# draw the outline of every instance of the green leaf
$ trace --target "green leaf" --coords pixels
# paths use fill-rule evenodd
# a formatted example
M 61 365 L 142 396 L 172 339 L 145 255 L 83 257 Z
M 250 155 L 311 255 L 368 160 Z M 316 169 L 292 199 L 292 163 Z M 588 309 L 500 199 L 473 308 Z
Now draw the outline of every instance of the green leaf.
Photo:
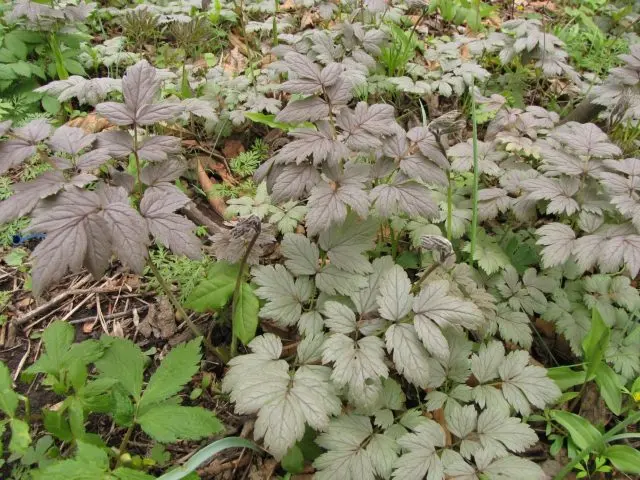
M 12 389 L 12 381 L 9 369 L 3 362 L 0 362 L 0 409 L 9 417 L 13 417 L 17 408 L 19 400 L 19 395 Z
M 608 458 L 615 467 L 618 470 L 625 473 L 634 474 L 640 474 L 640 451 L 627 445 L 613 445 L 605 449 L 602 455 Z
M 196 286 L 187 299 L 185 307 L 201 313 L 217 310 L 223 308 L 231 298 L 235 285 L 235 278 L 220 276 L 210 279 L 208 278 L 203 280 Z
M 75 330 L 72 325 L 62 321 L 54 321 L 43 333 L 42 338 L 46 352 L 30 367 L 25 372 L 29 374 L 46 373 L 54 375 L 58 375 L 63 368 L 67 351 L 73 342 L 75 334 Z
M 23 61 L 20 61 L 15 63 L 11 64 L 11 68 L 16 74 L 20 76 L 29 78 L 31 75 L 31 70 L 30 66 L 27 62 Z
M 134 411 L 134 406 L 130 397 L 122 386 L 118 383 L 112 392 L 112 400 L 113 402 L 111 411 L 114 419 L 117 424 L 123 426 L 129 426 L 133 423 Z
M 114 476 L 119 480 L 155 480 L 156 477 L 140 471 L 122 467 L 120 467 L 113 471 L 112 474 Z
M 269 127 L 279 129 L 285 132 L 288 132 L 296 128 L 302 127 L 315 129 L 315 125 L 309 122 L 304 122 L 300 124 L 288 123 L 283 122 L 279 122 L 275 120 L 276 115 L 270 114 L 266 114 L 258 112 L 244 112 L 244 116 L 253 122 L 263 124 Z
M 81 400 L 75 397 L 67 397 L 68 407 L 69 423 L 73 437 L 76 439 L 83 439 L 86 432 L 84 425 L 85 421 L 84 410 Z
M 158 478 L 158 480 L 180 480 L 196 470 L 200 465 L 209 460 L 218 453 L 229 448 L 248 448 L 259 452 L 258 448 L 252 441 L 237 437 L 227 437 L 216 441 L 203 448 L 194 454 L 185 464 L 170 471 Z
M 10 420 L 11 433 L 12 433 L 9 445 L 9 452 L 23 454 L 31 443 L 31 439 L 29 431 L 29 425 L 25 422 L 19 419 L 14 418 Z
M 17 61 L 18 59 L 14 53 L 10 50 L 6 48 L 1 48 L 0 51 L 0 63 L 7 64 L 12 63 Z
M 47 409 L 42 409 L 43 419 L 43 423 L 46 430 L 60 440 L 67 442 L 73 440 L 73 436 L 68 422 L 61 412 Z
M 559 388 L 564 391 L 574 386 L 584 384 L 586 375 L 584 371 L 577 371 L 565 366 L 555 367 L 547 369 L 547 373 L 548 377 L 555 381 Z
M 255 337 L 258 324 L 259 301 L 252 289 L 250 285 L 246 283 L 242 283 L 239 290 L 236 304 L 234 309 L 232 321 L 234 334 L 246 345 Z
M 138 346 L 128 340 L 120 338 L 109 338 L 104 342 L 108 342 L 108 347 L 103 356 L 94 363 L 102 377 L 115 379 L 118 380 L 128 393 L 132 395 L 135 399 L 139 399 L 143 383 L 144 355 Z
M 163 404 L 153 406 L 137 418 L 137 420 L 144 432 L 157 441 L 164 443 L 169 443 L 181 440 L 195 440 L 217 434 L 223 430 L 223 425 L 212 412 L 200 407 L 187 407 L 176 405 Z
M 44 95 L 41 101 L 42 106 L 44 110 L 52 115 L 56 115 L 59 111 L 61 107 L 61 103 L 55 97 L 48 95 Z
M 286 471 L 292 474 L 298 474 L 303 472 L 304 468 L 304 457 L 301 450 L 297 445 L 293 445 L 282 459 L 281 462 L 282 468 Z
M 71 59 L 64 59 L 64 65 L 69 74 L 84 76 L 88 76 L 82 65 L 78 61 Z
M 20 37 L 18 31 L 13 31 L 5 34 L 4 37 L 4 46 L 8 49 L 18 58 L 25 61 L 28 53 L 28 47 Z
M 587 363 L 586 374 L 587 381 L 591 380 L 596 369 L 602 360 L 609 343 L 610 333 L 610 328 L 604 322 L 598 309 L 594 308 L 592 311 L 591 328 L 583 340 L 582 345 L 585 359 Z
M 620 415 L 622 410 L 622 384 L 618 376 L 613 370 L 613 369 L 603 362 L 600 362 L 595 369 L 595 380 L 600 392 L 608 407 L 615 415 Z
M 206 278 L 211 280 L 215 279 L 219 277 L 224 277 L 232 280 L 236 279 L 239 272 L 239 265 L 230 263 L 225 261 L 219 260 L 214 263 L 208 270 L 207 273 Z
M 140 411 L 152 405 L 163 401 L 176 394 L 188 383 L 198 370 L 201 358 L 200 347 L 201 339 L 197 338 L 189 342 L 179 345 L 171 350 L 151 378 L 142 396 L 139 406 Z
M 107 454 L 104 449 L 86 442 L 81 441 L 77 441 L 77 450 L 75 459 L 90 465 L 96 466 L 106 471 L 109 467 L 109 459 Z
M 567 430 L 573 442 L 581 449 L 593 448 L 602 438 L 601 433 L 588 421 L 577 415 L 568 412 L 556 410 L 551 410 L 551 417 Z
M 73 459 L 74 460 L 67 460 L 56 463 L 32 474 L 34 480 L 95 480 L 104 478 L 104 470 L 97 466 Z

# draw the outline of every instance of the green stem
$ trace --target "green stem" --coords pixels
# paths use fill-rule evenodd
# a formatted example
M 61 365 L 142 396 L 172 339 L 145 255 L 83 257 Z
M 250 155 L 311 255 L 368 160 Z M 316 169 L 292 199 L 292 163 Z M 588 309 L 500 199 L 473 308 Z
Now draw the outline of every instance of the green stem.
M 478 200 L 479 178 L 478 139 L 477 130 L 476 107 L 475 102 L 474 87 L 472 84 L 471 92 L 473 139 L 473 162 L 474 168 L 473 173 L 472 212 L 471 238 L 470 251 L 471 262 L 474 262 L 477 239 L 478 215 Z
M 198 337 L 202 337 L 206 348 L 219 359 L 222 363 L 226 364 L 229 359 L 227 354 L 221 349 L 214 346 L 211 342 L 189 318 L 183 307 L 173 293 L 171 289 L 151 259 L 149 254 L 148 263 L 149 267 L 156 278 L 160 286 L 177 312 L 185 322 L 190 330 Z
M 231 352 L 231 358 L 237 355 L 237 334 L 234 320 L 238 297 L 243 279 L 244 279 L 244 271 L 249 255 L 255 244 L 260 234 L 260 230 L 257 230 L 251 239 L 243 256 L 240 262 L 240 266 L 234 290 L 232 304 L 232 329 Z
M 55 32 L 51 32 L 49 39 L 50 47 L 54 56 L 55 63 L 56 67 L 56 71 L 60 80 L 65 80 L 69 78 L 69 74 L 64 65 L 64 59 L 61 52 L 60 45 Z
M 412 289 L 412 293 L 417 293 L 426 279 L 440 264 L 434 262 L 424 273 L 418 281 L 413 285 Z
M 446 225 L 447 239 L 452 242 L 452 223 L 453 201 L 453 184 L 451 174 L 450 172 L 447 172 L 448 181 L 447 198 L 447 221 Z
M 618 432 L 623 430 L 628 426 L 640 422 L 640 411 L 638 411 L 628 417 L 623 421 L 593 441 L 578 453 L 571 462 L 564 466 L 562 470 L 556 474 L 553 480 L 564 480 L 572 470 L 584 457 L 586 455 L 590 453 L 597 448 L 599 444 L 605 444 L 613 438 Z
M 125 450 L 133 432 L 133 430 L 135 426 L 135 422 L 132 422 L 132 423 L 128 428 L 123 438 L 119 447 L 119 454 L 118 459 L 116 463 L 116 468 L 120 466 L 122 457 L 126 450 Z

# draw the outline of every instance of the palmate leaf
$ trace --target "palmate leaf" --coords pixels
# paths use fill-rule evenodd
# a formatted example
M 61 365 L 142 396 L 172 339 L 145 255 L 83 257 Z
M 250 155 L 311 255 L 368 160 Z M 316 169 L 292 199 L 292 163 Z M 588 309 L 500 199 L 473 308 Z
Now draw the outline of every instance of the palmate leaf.
M 377 478 L 389 478 L 392 467 L 398 455 L 399 447 L 396 441 L 389 435 L 374 433 L 370 419 L 361 415 L 343 415 L 331 421 L 326 432 L 321 434 L 316 441 L 319 445 L 327 450 L 314 461 L 314 465 L 317 470 L 316 478 L 323 480 L 342 478 L 346 480 L 373 480 Z
M 344 172 L 331 177 L 329 182 L 321 182 L 314 187 L 308 200 L 308 210 L 306 222 L 309 235 L 314 235 L 346 220 L 349 207 L 363 219 L 368 215 L 370 202 L 364 184 L 368 181 L 366 165 L 350 164 L 345 165 Z
M 158 190 L 148 189 L 145 193 L 140 204 L 140 210 L 150 232 L 154 238 L 178 255 L 184 255 L 192 259 L 201 259 L 201 242 L 193 232 L 197 226 L 181 215 L 174 214 L 175 210 L 183 207 L 190 201 L 187 197 L 176 189 L 169 193 Z
M 31 121 L 26 126 L 18 128 L 14 128 L 11 132 L 14 138 L 4 141 L 0 146 L 0 174 L 4 173 L 9 169 L 17 166 L 35 154 L 37 150 L 36 145 L 48 137 L 52 131 L 52 127 L 46 120 L 40 119 Z
M 200 347 L 201 339 L 198 338 L 186 343 L 180 344 L 171 350 L 151 377 L 143 393 L 138 408 L 142 411 L 177 394 L 192 377 L 198 371 L 201 358 Z
M 393 478 L 397 480 L 403 479 L 412 480 L 421 480 L 425 477 L 431 479 L 444 479 L 444 466 L 435 448 L 444 447 L 446 442 L 444 432 L 438 423 L 431 420 L 421 421 L 413 430 L 414 431 L 399 438 L 398 443 L 403 449 L 403 453 L 399 456 L 394 465 Z
M 384 342 L 376 336 L 370 336 L 355 340 L 341 333 L 333 333 L 324 343 L 322 347 L 322 360 L 323 364 L 333 363 L 331 379 L 338 387 L 348 386 L 348 397 L 355 406 L 365 408 L 374 404 L 381 392 L 382 387 L 381 378 L 388 377 L 388 369 L 385 362 Z
M 214 413 L 201 407 L 187 407 L 170 403 L 151 406 L 136 419 L 143 431 L 156 441 L 164 443 L 170 443 L 182 440 L 196 440 L 220 433 L 223 429 L 223 425 L 216 417 Z
M 438 215 L 438 209 L 436 203 L 432 197 L 430 192 L 425 186 L 413 181 L 405 181 L 396 179 L 393 183 L 378 185 L 371 190 L 370 197 L 380 215 L 384 218 L 388 218 L 395 214 L 402 213 L 412 216 L 420 216 L 429 219 L 435 219 Z
M 184 111 L 184 106 L 178 103 L 163 102 L 153 103 L 160 88 L 160 79 L 155 68 L 149 64 L 145 59 L 126 69 L 122 82 L 122 87 L 125 103 L 107 102 L 96 105 L 96 111 L 116 125 L 124 126 L 133 124 L 142 125 L 149 125 L 174 118 Z
M 255 290 L 255 295 L 267 301 L 259 313 L 260 317 L 272 319 L 284 326 L 294 325 L 300 320 L 303 305 L 309 300 L 311 293 L 311 283 L 305 278 L 294 279 L 284 266 L 280 265 L 273 266 L 258 266 L 252 270 L 254 281 L 259 287 Z
M 265 447 L 278 459 L 282 458 L 291 446 L 303 437 L 306 424 L 317 430 L 325 429 L 329 423 L 329 417 L 340 412 L 341 404 L 329 380 L 330 368 L 321 366 L 302 366 L 290 377 L 288 362 L 278 359 L 282 351 L 282 343 L 274 334 L 265 334 L 254 339 L 249 346 L 254 353 L 236 357 L 229 362 L 230 368 L 222 383 L 223 391 L 231 393 L 231 398 L 236 404 L 236 412 L 240 414 L 258 414 L 254 432 L 257 439 L 264 438 Z
M 287 258 L 285 262 L 287 269 L 295 275 L 314 275 L 318 269 L 319 253 L 317 245 L 311 242 L 307 237 L 297 234 L 286 234 L 281 243 L 281 248 L 283 255 Z
M 362 274 L 372 272 L 368 259 L 362 254 L 367 250 L 372 249 L 375 243 L 375 236 L 378 224 L 373 219 L 361 220 L 354 214 L 349 214 L 344 222 L 320 233 L 318 242 L 320 247 L 326 252 L 331 263 L 348 272 Z
M 396 265 L 389 269 L 380 283 L 379 294 L 377 300 L 379 307 L 379 312 L 382 317 L 391 321 L 400 321 L 410 312 L 413 304 L 414 298 L 411 292 L 411 283 L 406 273 L 402 267 Z
M 45 172 L 33 180 L 12 185 L 13 195 L 0 203 L 0 224 L 8 223 L 31 212 L 36 206 L 40 200 L 48 197 L 58 192 L 65 186 L 66 182 L 64 175 L 59 171 L 55 170 Z
M 332 264 L 324 266 L 318 273 L 315 280 L 317 288 L 323 292 L 330 295 L 352 295 L 367 285 L 366 277 L 343 270 Z
M 385 336 L 387 351 L 393 354 L 393 360 L 396 370 L 411 382 L 420 387 L 426 387 L 429 381 L 429 372 L 430 368 L 428 355 L 413 326 L 408 324 L 394 324 L 386 331 Z

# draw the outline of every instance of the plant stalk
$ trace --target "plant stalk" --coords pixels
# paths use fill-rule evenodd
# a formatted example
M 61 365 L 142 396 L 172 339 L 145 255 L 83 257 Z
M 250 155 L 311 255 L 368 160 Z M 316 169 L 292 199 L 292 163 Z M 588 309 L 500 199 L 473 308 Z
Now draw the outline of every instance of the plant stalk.
M 132 423 L 128 428 L 123 438 L 119 447 L 119 455 L 116 464 L 116 468 L 120 466 L 122 457 L 126 450 L 126 448 L 133 432 L 135 426 L 135 422 Z
M 206 348 L 220 360 L 223 364 L 227 363 L 229 359 L 225 352 L 218 347 L 215 347 L 211 342 L 189 318 L 183 307 L 175 296 L 151 259 L 149 254 L 147 263 L 162 289 L 167 296 L 176 311 L 182 318 L 195 336 L 202 337 Z
M 471 237 L 470 249 L 471 263 L 473 264 L 475 256 L 475 250 L 477 242 L 478 214 L 478 199 L 479 179 L 478 138 L 477 129 L 476 108 L 474 91 L 473 90 L 474 86 L 472 84 L 471 91 L 472 119 L 473 151 L 473 164 L 474 168 L 473 173 L 472 212 L 472 222 L 470 235 Z

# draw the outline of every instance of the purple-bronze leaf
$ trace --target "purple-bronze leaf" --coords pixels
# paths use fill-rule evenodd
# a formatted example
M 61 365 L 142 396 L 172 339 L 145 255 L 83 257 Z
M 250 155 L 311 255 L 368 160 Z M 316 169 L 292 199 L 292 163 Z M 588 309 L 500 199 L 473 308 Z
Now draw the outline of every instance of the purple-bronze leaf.
M 12 122 L 11 120 L 7 120 L 7 121 L 0 122 L 0 136 L 1 136 L 5 135 L 10 128 L 11 128 Z
M 93 170 L 100 167 L 112 157 L 108 149 L 104 148 L 97 148 L 99 149 L 92 150 L 82 155 L 78 158 L 76 163 L 76 167 L 82 171 L 86 171 Z
M 15 136 L 24 140 L 32 144 L 35 144 L 44 140 L 51 134 L 52 127 L 45 119 L 37 119 L 32 121 L 23 127 L 12 129 Z
M 57 196 L 54 200 L 45 201 L 35 210 L 32 223 L 28 230 L 47 234 L 46 238 L 36 247 L 32 254 L 34 265 L 32 272 L 33 291 L 36 296 L 40 296 L 46 287 L 63 277 L 68 271 L 75 272 L 81 270 L 87 249 L 88 238 L 85 223 L 89 217 L 98 213 L 101 207 L 99 196 L 94 192 L 71 188 Z
M 161 103 L 144 105 L 138 109 L 135 115 L 135 119 L 138 125 L 151 125 L 155 123 L 174 119 L 184 111 L 184 107 L 180 104 L 169 102 L 159 102 Z
M 9 169 L 19 165 L 37 152 L 36 144 L 47 138 L 50 135 L 52 127 L 46 120 L 41 119 L 37 119 L 22 127 L 13 129 L 12 132 L 15 138 L 4 142 L 0 146 L 0 175 Z
M 186 170 L 186 164 L 177 158 L 170 158 L 166 161 L 148 165 L 143 168 L 140 173 L 140 177 L 142 182 L 147 185 L 154 185 L 166 182 L 172 182 L 178 179 Z
M 288 103 L 286 107 L 279 112 L 276 116 L 276 121 L 280 122 L 297 123 L 308 121 L 313 121 L 320 120 L 327 117 L 329 114 L 329 106 L 323 99 L 314 96 L 300 100 L 295 100 Z
M 135 119 L 135 112 L 132 112 L 125 104 L 114 102 L 104 102 L 96 105 L 95 109 L 97 113 L 104 117 L 112 123 L 121 126 L 125 126 L 133 124 Z
M 405 213 L 412 216 L 421 216 L 428 219 L 432 219 L 438 216 L 438 207 L 431 195 L 431 192 L 424 186 L 412 181 L 406 182 L 380 185 L 375 187 L 371 192 L 370 197 L 376 208 L 382 217 L 388 218 L 397 213 Z
M 310 193 L 313 187 L 319 182 L 321 178 L 320 174 L 316 168 L 308 163 L 304 163 L 299 165 L 291 164 L 285 166 L 277 177 L 272 188 L 272 198 L 273 202 L 278 203 L 289 200 L 297 200 Z
M 156 69 L 145 60 L 143 60 L 126 69 L 122 84 L 125 103 L 131 112 L 138 112 L 142 107 L 153 103 L 154 98 L 158 92 L 160 87 L 160 81 L 157 75 Z
M 95 134 L 87 134 L 82 128 L 70 127 L 65 125 L 56 130 L 47 143 L 51 150 L 58 152 L 63 152 L 71 155 L 75 155 L 79 153 L 84 149 L 89 147 L 95 141 Z
M 85 227 L 87 235 L 87 247 L 84 260 L 84 265 L 96 279 L 100 278 L 107 270 L 112 253 L 111 244 L 111 234 L 107 223 L 102 215 L 89 215 L 85 221 Z
M 193 259 L 201 258 L 201 242 L 192 232 L 197 226 L 182 216 L 172 212 L 182 207 L 189 201 L 188 197 L 179 194 L 173 195 L 168 195 L 156 190 L 146 190 L 140 205 L 141 212 L 147 223 L 149 230 L 155 239 L 177 254 L 186 256 Z
M 61 171 L 48 171 L 31 181 L 17 184 L 12 186 L 14 194 L 4 201 L 0 202 L 0 224 L 7 223 L 27 214 L 31 212 L 40 200 L 56 193 L 61 190 L 65 183 L 65 179 Z
M 110 131 L 99 133 L 97 145 L 100 149 L 105 149 L 110 153 L 113 158 L 120 158 L 129 155 L 133 150 L 133 139 L 127 132 L 121 131 Z
M 103 212 L 103 215 L 112 233 L 112 242 L 114 250 L 118 257 L 136 273 L 141 274 L 143 270 L 148 255 L 147 248 L 149 244 L 149 232 L 145 221 L 136 210 L 131 207 L 128 203 L 122 202 L 114 202 L 106 205 Z
M 0 174 L 4 173 L 11 168 L 16 167 L 36 153 L 37 147 L 22 139 L 13 139 L 4 142 L 0 146 Z
M 179 137 L 159 135 L 150 137 L 144 140 L 138 152 L 139 158 L 153 162 L 160 162 L 166 160 L 169 154 L 175 154 L 180 152 L 181 148 L 181 141 Z

